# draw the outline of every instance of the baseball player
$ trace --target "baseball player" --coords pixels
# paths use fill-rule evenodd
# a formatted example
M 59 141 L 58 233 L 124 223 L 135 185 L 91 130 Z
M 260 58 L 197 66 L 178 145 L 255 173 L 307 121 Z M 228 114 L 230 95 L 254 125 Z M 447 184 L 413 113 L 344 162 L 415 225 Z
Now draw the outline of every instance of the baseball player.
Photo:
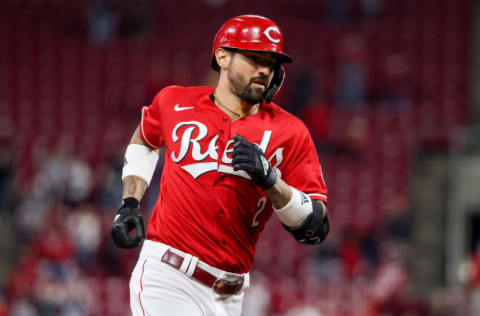
M 327 193 L 316 151 L 308 131 L 301 121 L 272 102 L 282 83 L 285 73 L 282 64 L 293 61 L 283 50 L 283 36 L 281 30 L 272 20 L 259 16 L 245 15 L 230 19 L 219 30 L 214 40 L 211 66 L 220 73 L 217 87 L 193 87 L 171 86 L 161 89 L 149 107 L 142 107 L 141 120 L 126 150 L 122 179 L 124 187 L 122 203 L 112 227 L 112 238 L 119 248 L 136 248 L 145 237 L 142 215 L 139 211 L 139 203 L 152 178 L 158 158 L 158 148 L 165 147 L 165 164 L 161 181 L 161 192 L 154 209 L 139 258 L 130 280 L 130 302 L 133 315 L 181 316 L 240 315 L 243 296 L 249 285 L 249 270 L 254 259 L 256 243 L 268 219 L 274 212 L 294 238 L 302 244 L 315 245 L 323 241 L 330 230 L 326 205 Z

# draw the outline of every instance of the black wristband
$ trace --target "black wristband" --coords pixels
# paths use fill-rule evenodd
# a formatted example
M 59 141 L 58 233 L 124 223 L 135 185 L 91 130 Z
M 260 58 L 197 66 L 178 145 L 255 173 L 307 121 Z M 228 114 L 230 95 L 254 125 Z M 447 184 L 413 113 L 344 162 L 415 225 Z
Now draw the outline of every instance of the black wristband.
M 122 200 L 122 204 L 121 208 L 126 207 L 134 208 L 138 208 L 139 206 L 139 202 L 136 198 L 130 197 L 129 197 Z

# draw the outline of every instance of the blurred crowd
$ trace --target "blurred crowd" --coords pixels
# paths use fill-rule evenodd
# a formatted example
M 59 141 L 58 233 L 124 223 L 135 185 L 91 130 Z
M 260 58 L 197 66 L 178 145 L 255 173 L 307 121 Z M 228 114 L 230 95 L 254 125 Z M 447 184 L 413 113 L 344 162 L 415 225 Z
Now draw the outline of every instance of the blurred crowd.
M 15 197 L 16 201 L 13 208 L 3 210 L 5 220 L 11 221 L 14 231 L 13 239 L 16 244 L 14 265 L 10 269 L 7 280 L 2 289 L 3 302 L 8 302 L 9 315 L 121 315 L 128 311 L 128 295 L 126 281 L 138 253 L 121 251 L 113 245 L 109 233 L 115 210 L 121 197 L 121 183 L 119 179 L 123 160 L 118 163 L 112 162 L 101 175 L 94 176 L 91 169 L 87 163 L 68 154 L 63 146 L 56 151 L 45 155 L 39 164 L 30 188 L 25 191 L 2 191 L 2 198 Z M 2 188 L 11 188 L 13 178 L 2 177 Z M 13 174 L 12 163 L 4 169 L 6 175 Z M 94 190 L 94 179 L 101 181 L 100 185 Z

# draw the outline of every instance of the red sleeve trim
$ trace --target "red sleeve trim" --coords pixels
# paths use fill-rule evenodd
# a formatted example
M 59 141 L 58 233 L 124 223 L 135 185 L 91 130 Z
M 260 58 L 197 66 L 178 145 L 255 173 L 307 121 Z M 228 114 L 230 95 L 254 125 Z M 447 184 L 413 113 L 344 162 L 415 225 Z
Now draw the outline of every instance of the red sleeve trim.
M 145 135 L 144 130 L 144 123 L 143 125 L 144 119 L 144 111 L 145 111 L 147 107 L 145 105 L 143 108 L 142 106 L 142 111 L 140 127 L 140 133 L 142 138 L 150 147 L 158 149 L 160 147 L 152 145 L 151 142 L 149 142 Z

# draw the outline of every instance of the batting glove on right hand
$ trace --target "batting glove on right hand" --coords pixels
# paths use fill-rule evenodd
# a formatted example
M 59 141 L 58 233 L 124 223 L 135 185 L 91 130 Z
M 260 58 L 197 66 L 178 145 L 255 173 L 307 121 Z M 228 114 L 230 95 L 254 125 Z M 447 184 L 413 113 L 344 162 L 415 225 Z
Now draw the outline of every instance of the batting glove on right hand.
M 232 155 L 232 164 L 235 171 L 239 170 L 243 170 L 248 173 L 254 182 L 264 190 L 272 188 L 276 181 L 277 176 L 275 171 L 270 164 L 259 146 L 246 140 L 241 135 L 234 135 L 234 143 Z
M 118 210 L 117 215 L 112 226 L 111 231 L 112 238 L 116 246 L 121 248 L 130 249 L 137 247 L 145 237 L 144 224 L 142 216 L 139 211 L 139 202 L 134 198 L 127 198 L 122 200 L 122 204 Z M 130 236 L 129 233 L 133 230 L 137 230 L 134 236 Z

